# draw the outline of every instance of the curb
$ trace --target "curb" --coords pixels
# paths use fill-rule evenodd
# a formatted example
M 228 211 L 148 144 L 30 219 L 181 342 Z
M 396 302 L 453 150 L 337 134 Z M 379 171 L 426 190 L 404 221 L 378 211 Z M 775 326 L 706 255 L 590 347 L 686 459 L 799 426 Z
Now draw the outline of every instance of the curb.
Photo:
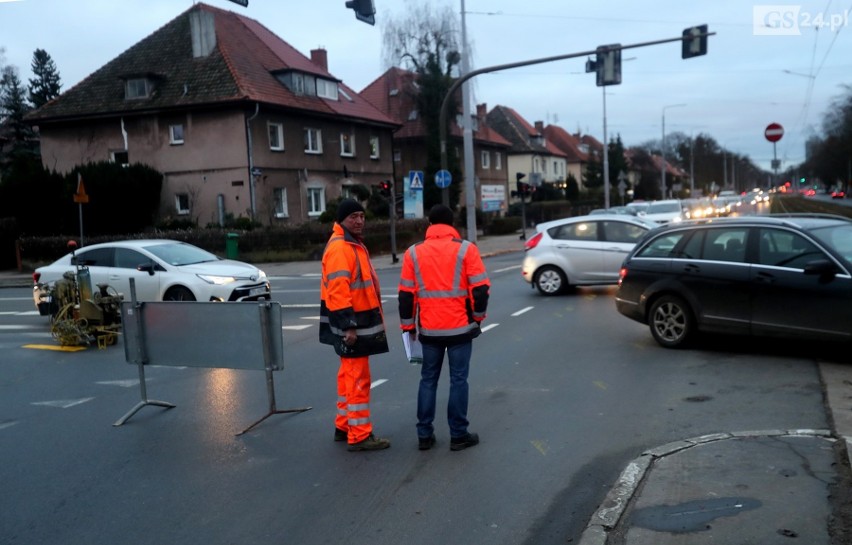
M 819 429 L 791 429 L 781 430 L 745 431 L 705 435 L 670 443 L 648 450 L 628 464 L 600 506 L 592 516 L 579 540 L 578 545 L 606 545 L 608 533 L 617 526 L 633 496 L 656 460 L 696 446 L 732 439 L 749 437 L 808 436 L 825 438 L 833 441 L 837 440 L 829 430 Z

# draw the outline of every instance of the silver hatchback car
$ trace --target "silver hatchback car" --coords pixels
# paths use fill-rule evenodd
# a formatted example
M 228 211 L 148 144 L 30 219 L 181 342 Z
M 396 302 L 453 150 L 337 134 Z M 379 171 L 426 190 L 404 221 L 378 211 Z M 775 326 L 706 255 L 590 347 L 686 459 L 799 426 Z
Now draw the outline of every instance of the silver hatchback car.
M 617 284 L 621 265 L 624 259 L 643 235 L 660 225 L 652 221 L 630 215 L 616 214 L 608 215 L 597 214 L 567 218 L 536 225 L 536 234 L 525 243 L 525 255 L 522 266 L 522 278 L 544 295 L 555 295 L 564 291 L 571 286 Z

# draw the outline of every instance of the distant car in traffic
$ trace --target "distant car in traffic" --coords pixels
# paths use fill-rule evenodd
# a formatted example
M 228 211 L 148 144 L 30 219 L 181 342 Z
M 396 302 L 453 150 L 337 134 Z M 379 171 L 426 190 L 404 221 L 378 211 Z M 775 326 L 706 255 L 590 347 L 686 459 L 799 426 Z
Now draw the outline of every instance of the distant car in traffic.
M 137 301 L 253 301 L 271 298 L 270 284 L 264 272 L 253 265 L 239 261 L 223 259 L 207 251 L 187 243 L 163 239 L 153 240 L 126 240 L 85 246 L 45 266 L 37 268 L 33 274 L 34 286 L 50 285 L 63 277 L 64 273 L 75 270 L 79 266 L 88 267 L 92 287 L 105 283 L 123 294 L 126 301 L 130 299 L 130 279 L 134 279 Z M 47 307 L 36 300 L 36 306 L 43 314 L 47 313 Z
M 849 341 L 852 337 L 852 220 L 840 216 L 813 214 L 733 217 L 691 221 L 660 227 L 644 237 L 624 261 L 615 300 L 617 310 L 629 318 L 648 325 L 655 340 L 664 347 L 683 347 L 700 331 L 705 332 Z
M 684 219 L 683 203 L 678 199 L 670 199 L 668 200 L 652 201 L 644 212 L 644 218 L 657 222 L 659 224 L 666 224 L 672 222 L 678 222 Z
M 831 195 L 832 199 L 843 199 L 847 196 L 846 195 L 844 191 L 840 189 L 839 189 L 832 191 Z
M 602 214 L 573 217 L 538 224 L 534 235 L 525 244 L 525 252 L 522 268 L 522 278 L 545 295 L 555 295 L 567 290 L 570 286 L 612 284 L 617 283 L 620 265 L 627 254 L 644 234 L 658 225 L 653 222 L 627 214 Z

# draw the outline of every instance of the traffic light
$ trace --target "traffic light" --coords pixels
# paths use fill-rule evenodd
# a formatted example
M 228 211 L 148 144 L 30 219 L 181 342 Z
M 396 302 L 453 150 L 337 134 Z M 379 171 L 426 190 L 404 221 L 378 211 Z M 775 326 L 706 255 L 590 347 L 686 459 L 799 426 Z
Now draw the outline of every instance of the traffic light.
M 376 12 L 373 0 L 347 0 L 345 4 L 347 8 L 352 8 L 355 12 L 356 18 L 371 25 L 375 25 L 375 14 Z
M 385 197 L 389 198 L 391 194 L 391 181 L 387 180 L 380 182 L 379 187 L 381 195 L 385 196 Z
M 683 31 L 682 50 L 682 58 L 685 59 L 707 54 L 708 40 L 708 25 L 700 25 L 694 27 L 688 28 Z
M 804 184 L 806 183 L 806 179 L 805 177 L 801 177 L 799 182 L 801 183 L 799 184 Z
M 606 46 L 599 46 L 596 50 L 596 58 L 594 66 L 596 70 L 596 85 L 601 86 L 616 85 L 621 84 L 621 48 L 620 44 L 613 44 Z

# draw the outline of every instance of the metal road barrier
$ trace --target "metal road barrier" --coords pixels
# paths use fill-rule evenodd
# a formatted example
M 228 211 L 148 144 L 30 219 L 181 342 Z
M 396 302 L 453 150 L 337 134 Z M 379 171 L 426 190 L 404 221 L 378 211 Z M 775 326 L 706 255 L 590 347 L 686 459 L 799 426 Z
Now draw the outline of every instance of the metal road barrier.
M 270 412 L 236 435 L 242 435 L 273 414 L 305 412 L 313 407 L 280 410 L 276 407 L 273 372 L 283 368 L 282 308 L 280 303 L 267 301 L 256 304 L 242 302 L 136 302 L 135 286 L 131 278 L 131 301 L 122 303 L 121 311 L 126 362 L 138 365 L 142 400 L 113 425 L 120 426 L 142 408 L 149 405 L 171 408 L 176 406 L 170 403 L 148 399 L 144 371 L 144 365 L 177 366 L 255 370 L 265 370 Z

